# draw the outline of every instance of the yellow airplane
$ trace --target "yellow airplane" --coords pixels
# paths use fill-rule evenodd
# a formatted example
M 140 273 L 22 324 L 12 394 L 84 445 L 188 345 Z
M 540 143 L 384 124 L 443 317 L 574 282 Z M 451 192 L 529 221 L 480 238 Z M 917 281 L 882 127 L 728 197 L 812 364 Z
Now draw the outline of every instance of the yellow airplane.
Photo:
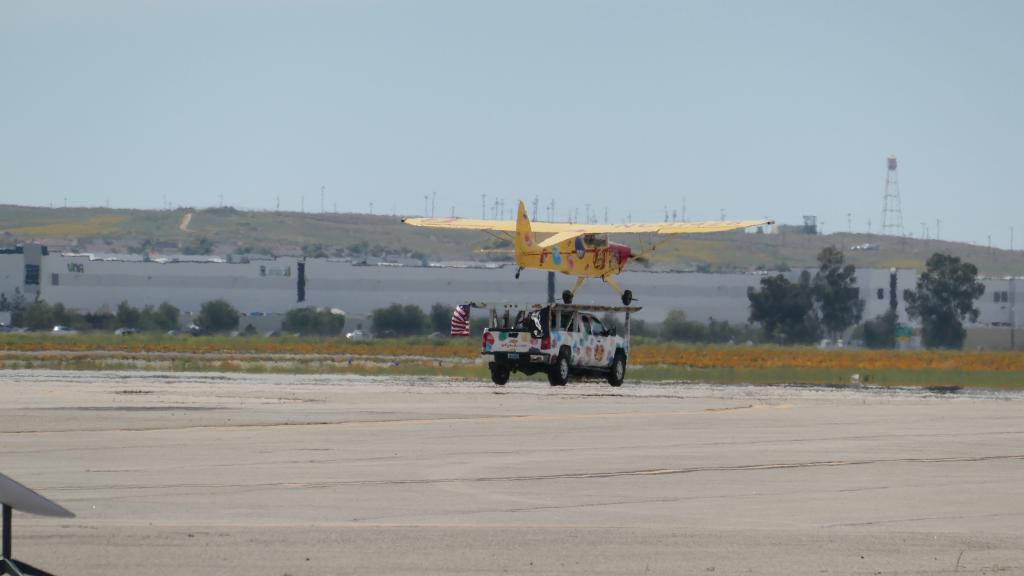
M 493 235 L 514 233 L 515 260 L 518 267 L 516 278 L 524 268 L 554 271 L 577 277 L 575 287 L 562 293 L 564 303 L 571 303 L 576 292 L 587 278 L 599 278 L 612 287 L 620 296 L 624 305 L 629 305 L 633 299 L 632 291 L 620 289 L 613 277 L 623 271 L 628 262 L 642 257 L 665 240 L 653 243 L 646 252 L 634 254 L 629 246 L 608 241 L 607 234 L 638 234 L 649 233 L 664 235 L 723 232 L 773 224 L 771 220 L 720 221 L 641 224 L 585 224 L 538 222 L 531 223 L 528 219 L 524 203 L 520 200 L 516 221 L 452 218 L 404 218 L 403 222 L 413 226 L 467 230 L 483 230 Z M 552 235 L 540 241 L 536 240 L 535 233 Z

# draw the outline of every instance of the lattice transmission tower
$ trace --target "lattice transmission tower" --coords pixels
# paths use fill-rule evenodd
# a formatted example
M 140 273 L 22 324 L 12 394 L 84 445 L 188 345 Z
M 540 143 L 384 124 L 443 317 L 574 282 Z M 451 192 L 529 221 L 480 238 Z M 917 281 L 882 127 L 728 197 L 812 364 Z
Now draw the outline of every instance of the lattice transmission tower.
M 895 156 L 889 156 L 887 160 L 887 172 L 882 217 L 882 233 L 900 236 L 904 235 L 903 219 L 897 169 L 897 160 Z

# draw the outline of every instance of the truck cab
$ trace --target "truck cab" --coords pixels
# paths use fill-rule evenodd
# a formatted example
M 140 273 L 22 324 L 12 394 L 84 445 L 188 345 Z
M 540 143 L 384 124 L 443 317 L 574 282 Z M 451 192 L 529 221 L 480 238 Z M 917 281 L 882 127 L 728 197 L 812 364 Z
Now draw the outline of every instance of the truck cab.
M 529 375 L 545 371 L 552 386 L 563 386 L 573 377 L 603 377 L 614 387 L 622 384 L 629 355 L 629 333 L 630 315 L 640 307 L 596 306 L 564 304 L 550 304 L 525 307 L 506 306 L 500 311 L 492 308 L 490 327 L 483 331 L 481 354 L 492 357 L 488 364 L 494 384 L 505 385 L 514 371 Z M 596 313 L 625 313 L 624 334 L 617 334 L 614 328 L 606 327 Z

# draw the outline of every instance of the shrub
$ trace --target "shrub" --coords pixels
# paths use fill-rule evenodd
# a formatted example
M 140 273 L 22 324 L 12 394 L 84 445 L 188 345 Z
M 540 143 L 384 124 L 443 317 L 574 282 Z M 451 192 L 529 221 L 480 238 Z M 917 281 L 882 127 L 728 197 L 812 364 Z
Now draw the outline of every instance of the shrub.
M 237 329 L 240 318 L 239 312 L 229 303 L 222 299 L 218 299 L 206 302 L 202 305 L 197 319 L 197 323 L 203 331 L 212 332 L 220 332 L 229 331 Z
M 336 314 L 327 309 L 320 309 L 313 307 L 290 309 L 286 314 L 282 326 L 283 331 L 299 333 L 304 335 L 337 336 L 342 332 L 345 324 L 345 316 L 341 314 Z
M 410 336 L 423 334 L 429 325 L 426 314 L 416 305 L 402 305 L 395 303 L 386 308 L 375 309 L 372 313 L 372 321 L 374 330 L 379 337 L 400 336 Z

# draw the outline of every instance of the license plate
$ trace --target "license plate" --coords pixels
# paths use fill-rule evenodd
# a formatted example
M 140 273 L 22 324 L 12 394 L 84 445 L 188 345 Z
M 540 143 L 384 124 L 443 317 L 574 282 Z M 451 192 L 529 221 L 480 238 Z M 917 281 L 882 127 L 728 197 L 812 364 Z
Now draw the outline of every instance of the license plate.
M 516 360 L 519 359 L 519 353 L 509 353 L 508 355 L 508 359 L 512 360 Z

